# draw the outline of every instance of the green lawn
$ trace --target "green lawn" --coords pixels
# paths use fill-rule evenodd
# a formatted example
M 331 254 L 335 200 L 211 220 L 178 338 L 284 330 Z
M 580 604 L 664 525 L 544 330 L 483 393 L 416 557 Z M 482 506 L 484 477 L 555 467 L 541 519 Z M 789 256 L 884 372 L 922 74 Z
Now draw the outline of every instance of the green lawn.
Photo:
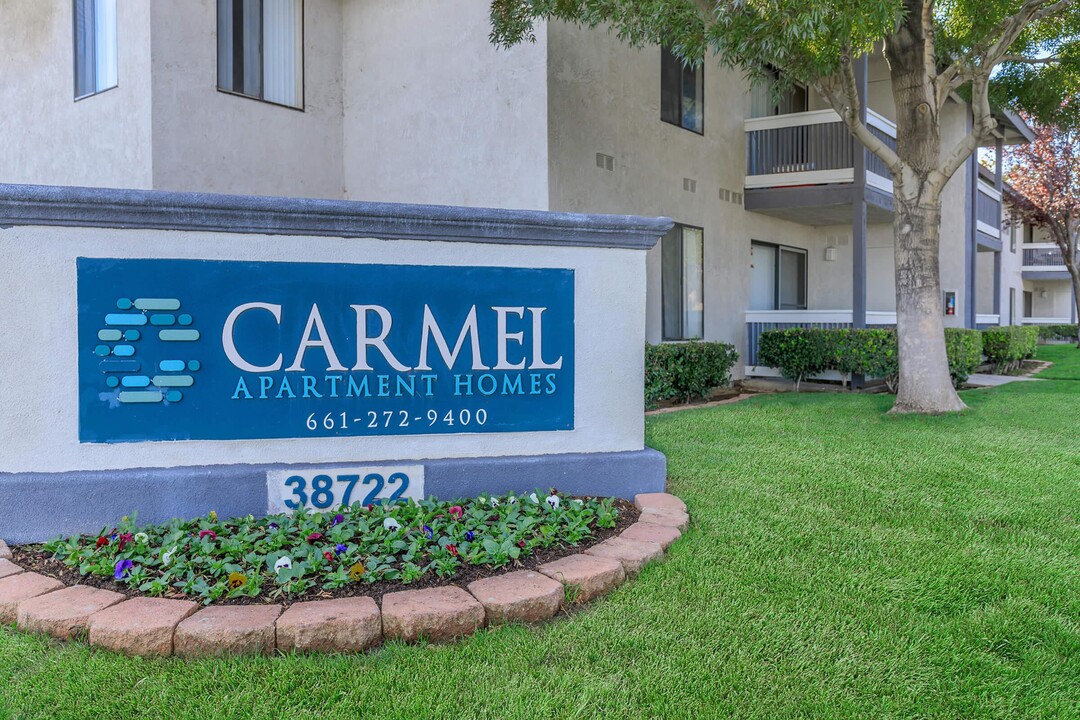
M 667 559 L 578 615 L 541 627 L 486 631 L 454 645 L 426 647 L 392 646 L 363 657 L 286 657 L 197 662 L 137 660 L 0 629 L 0 717 L 131 718 L 533 718 L 874 717 L 1011 718 L 1080 717 L 1080 351 L 1061 345 L 1040 353 L 1057 363 L 1046 381 L 964 393 L 972 411 L 952 418 L 886 417 L 890 397 L 879 396 L 770 395 L 734 405 L 659 416 L 648 421 L 648 442 L 669 455 L 670 489 L 687 500 L 695 523 Z

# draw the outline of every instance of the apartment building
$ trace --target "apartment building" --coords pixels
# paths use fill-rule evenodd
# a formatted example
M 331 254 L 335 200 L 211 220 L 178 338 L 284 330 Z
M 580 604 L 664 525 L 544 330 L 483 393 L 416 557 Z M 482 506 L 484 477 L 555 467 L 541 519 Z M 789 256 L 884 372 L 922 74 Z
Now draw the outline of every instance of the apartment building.
M 482 0 L 191 0 L 165 3 L 128 0 L 47 0 L 0 4 L 6 52 L 0 67 L 1 106 L 0 182 L 83 185 L 668 216 L 678 223 L 648 256 L 647 338 L 651 343 L 699 338 L 735 343 L 745 361 L 744 372 L 768 373 L 756 365 L 756 338 L 764 329 L 797 325 L 855 326 L 895 324 L 891 181 L 885 168 L 851 139 L 835 113 L 809 89 L 795 88 L 779 99 L 769 88 L 712 62 L 691 70 L 659 47 L 629 48 L 609 33 L 552 22 L 537 28 L 536 42 L 501 51 L 488 43 L 488 3 Z M 1030 314 L 1011 311 L 1027 298 L 1028 277 L 1018 285 L 1011 239 L 1003 232 L 1001 171 L 986 173 L 973 158 L 945 189 L 941 252 L 943 312 L 947 326 L 985 326 L 1037 317 L 1034 288 Z M 874 55 L 859 61 L 857 71 L 869 127 L 886 142 L 895 143 L 895 113 L 886 63 Z M 957 97 L 943 115 L 946 144 L 970 128 L 970 108 Z M 997 147 L 1031 138 L 1022 121 L 1001 112 Z

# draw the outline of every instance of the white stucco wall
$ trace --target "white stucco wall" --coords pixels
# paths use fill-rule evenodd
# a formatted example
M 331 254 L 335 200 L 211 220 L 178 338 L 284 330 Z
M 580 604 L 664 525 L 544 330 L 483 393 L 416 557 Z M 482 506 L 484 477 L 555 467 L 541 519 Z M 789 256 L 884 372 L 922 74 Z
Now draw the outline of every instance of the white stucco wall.
M 152 33 L 153 71 L 153 187 L 157 189 L 342 199 L 343 195 L 342 64 L 341 0 L 306 0 L 304 16 L 304 111 L 217 91 L 217 21 L 215 0 L 153 3 Z
M 353 199 L 535 209 L 548 208 L 547 145 L 547 46 L 544 26 L 537 27 L 537 42 L 499 51 L 488 42 L 490 4 L 482 0 L 348 0 L 344 4 L 344 148 L 346 197 Z
M 1025 289 L 1032 292 L 1033 318 L 1057 318 L 1068 323 L 1074 314 L 1070 280 L 1026 280 Z
M 0 437 L 5 438 L 0 472 L 79 470 L 248 463 L 370 461 L 642 450 L 644 425 L 641 411 L 643 374 L 645 256 L 642 251 L 600 248 L 245 235 L 176 231 L 21 227 L 0 230 L 0 379 Z M 76 260 L 77 256 L 126 258 L 145 257 L 247 260 L 571 268 L 575 271 L 575 430 L 558 432 L 399 436 L 243 441 L 178 441 L 99 445 L 78 443 L 78 390 L 76 320 Z M 26 308 L 47 308 L 47 312 L 27 312 Z
M 70 0 L 10 0 L 0 3 L 0 169 L 0 182 L 143 188 L 151 188 L 150 2 L 118 2 L 117 7 L 117 87 L 75 102 L 73 70 L 73 9 Z

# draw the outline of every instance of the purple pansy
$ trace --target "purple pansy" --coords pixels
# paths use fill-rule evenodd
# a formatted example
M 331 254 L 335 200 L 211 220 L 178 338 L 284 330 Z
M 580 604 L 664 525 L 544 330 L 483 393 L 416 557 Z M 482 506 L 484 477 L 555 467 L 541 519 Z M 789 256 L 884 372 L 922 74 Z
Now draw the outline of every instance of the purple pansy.
M 340 555 L 346 552 L 347 548 L 345 544 L 340 543 L 336 545 L 335 550 L 336 554 Z
M 114 571 L 114 580 L 122 580 L 132 569 L 134 565 L 133 561 L 129 559 L 123 559 L 116 563 Z
M 433 532 L 432 528 L 425 524 L 423 527 L 423 532 L 428 539 L 433 539 Z
M 472 531 L 467 531 L 465 534 L 465 539 L 468 541 L 472 541 L 475 537 L 475 533 Z
M 271 522 L 268 526 L 270 530 L 275 530 L 279 527 L 277 523 Z
M 331 526 L 334 526 L 344 522 L 345 518 L 343 514 L 336 514 L 332 520 Z

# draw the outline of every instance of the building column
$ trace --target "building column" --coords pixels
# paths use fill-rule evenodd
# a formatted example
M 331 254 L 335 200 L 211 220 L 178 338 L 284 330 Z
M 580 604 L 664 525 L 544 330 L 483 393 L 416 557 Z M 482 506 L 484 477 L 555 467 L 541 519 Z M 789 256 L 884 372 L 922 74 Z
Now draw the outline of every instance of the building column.
M 993 272 L 994 278 L 993 313 L 999 316 L 998 324 L 1002 326 L 1001 310 L 1002 304 L 1001 300 L 1002 286 L 1001 280 L 1002 264 L 1002 251 L 994 251 L 994 268 Z
M 976 151 L 971 156 L 966 164 L 965 203 L 965 219 L 966 225 L 964 259 L 965 272 L 964 277 L 964 326 L 968 328 L 976 328 L 976 299 L 977 225 L 978 164 Z M 973 130 L 973 118 L 970 108 L 967 114 L 967 132 Z
M 852 320 L 854 328 L 866 328 L 867 246 L 866 168 L 866 149 L 856 140 L 854 158 L 854 181 L 852 191 Z M 856 83 L 860 98 L 860 119 L 865 125 L 867 114 L 868 56 L 864 55 L 855 62 L 854 69 Z

